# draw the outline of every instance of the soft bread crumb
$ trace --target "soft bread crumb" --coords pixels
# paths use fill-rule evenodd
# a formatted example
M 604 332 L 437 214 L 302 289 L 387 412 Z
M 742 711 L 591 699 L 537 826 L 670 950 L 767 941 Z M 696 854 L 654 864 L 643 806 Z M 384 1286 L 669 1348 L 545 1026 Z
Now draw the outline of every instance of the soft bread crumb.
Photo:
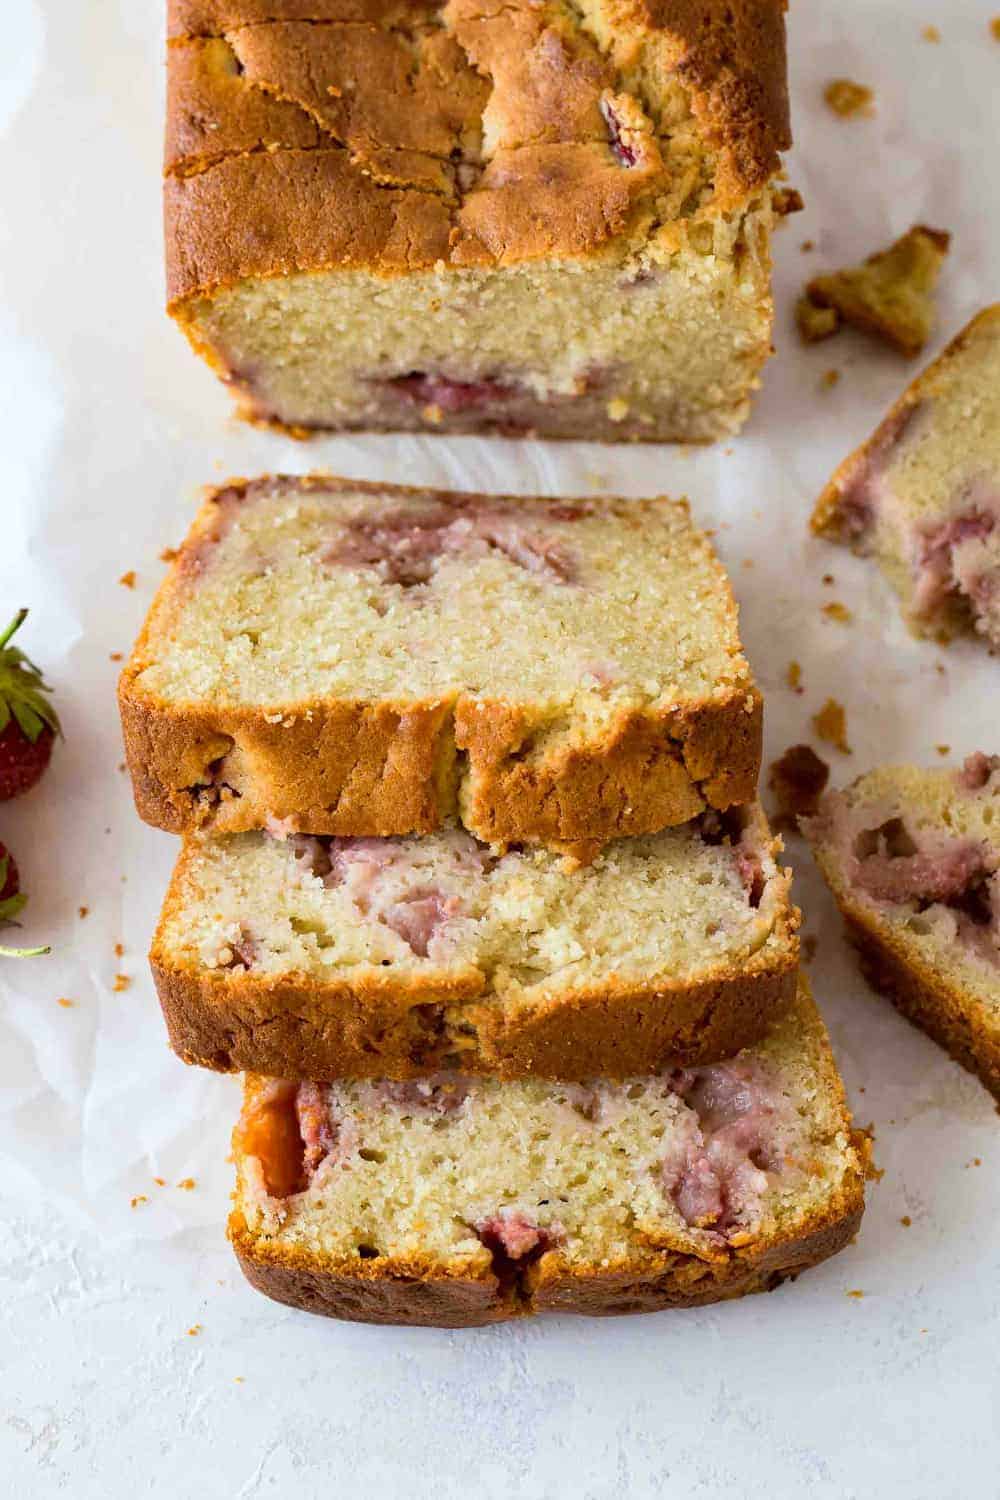
M 132 982 L 131 977 L 120 973 L 115 975 L 113 983 L 113 991 L 117 993 L 128 989 Z
M 924 40 L 931 43 L 939 43 L 941 40 L 941 33 L 937 26 L 933 25 L 925 25 L 922 30 L 921 35 Z
M 129 570 L 119 577 L 118 581 L 121 585 L 131 589 L 135 587 L 137 576 L 135 570 Z
M 796 660 L 792 660 L 788 665 L 786 672 L 786 682 L 789 688 L 798 694 L 804 693 L 804 689 L 802 685 L 802 671 L 801 664 Z
M 858 116 L 869 117 L 874 114 L 874 94 L 871 88 L 844 78 L 838 78 L 828 83 L 824 90 L 824 100 L 833 112 L 843 118 Z
M 838 601 L 832 601 L 822 606 L 822 612 L 824 616 L 839 623 L 846 624 L 850 623 L 853 618 L 852 612 L 842 603 Z
M 848 755 L 853 753 L 846 739 L 846 713 L 843 705 L 831 697 L 827 699 L 824 705 L 812 718 L 813 728 L 820 739 L 832 745 L 840 752 Z
M 64 997 L 58 997 L 57 1004 L 63 1008 L 73 1008 L 75 1004 L 74 1000 Z
M 831 389 L 839 383 L 841 377 L 838 369 L 832 368 L 823 373 L 820 384 L 822 389 Z

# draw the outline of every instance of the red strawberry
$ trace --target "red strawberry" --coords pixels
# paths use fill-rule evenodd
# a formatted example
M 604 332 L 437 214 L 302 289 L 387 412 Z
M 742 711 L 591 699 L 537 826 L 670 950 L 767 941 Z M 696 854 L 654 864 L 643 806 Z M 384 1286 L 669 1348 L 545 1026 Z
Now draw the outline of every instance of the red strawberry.
M 0 843 L 0 928 L 9 925 L 16 925 L 15 919 L 25 905 L 27 898 L 20 890 L 19 873 L 13 858 L 2 843 Z M 0 945 L 0 956 L 15 957 L 37 956 L 49 952 L 47 947 L 28 949 L 12 948 Z
M 27 609 L 21 609 L 0 637 L 0 801 L 8 800 L 27 791 L 37 783 L 48 765 L 55 735 L 61 732 L 58 717 L 47 698 L 48 689 L 39 670 L 17 647 L 8 644 L 27 617 Z

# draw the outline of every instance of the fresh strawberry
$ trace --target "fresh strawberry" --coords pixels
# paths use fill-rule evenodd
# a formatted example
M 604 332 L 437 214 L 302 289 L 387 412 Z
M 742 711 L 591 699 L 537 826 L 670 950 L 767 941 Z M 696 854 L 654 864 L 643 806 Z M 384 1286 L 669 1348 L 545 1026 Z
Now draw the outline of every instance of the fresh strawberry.
M 0 928 L 9 925 L 17 925 L 15 919 L 23 908 L 28 898 L 20 891 L 19 873 L 15 861 L 1 842 L 0 845 Z M 42 955 L 50 950 L 46 947 L 27 949 L 19 949 L 0 945 L 0 956 L 13 957 L 26 957 Z
M 21 609 L 0 637 L 0 802 L 25 793 L 38 782 L 48 765 L 55 735 L 61 732 L 58 717 L 46 695 L 49 691 L 40 671 L 18 647 L 8 644 L 27 617 L 27 609 Z

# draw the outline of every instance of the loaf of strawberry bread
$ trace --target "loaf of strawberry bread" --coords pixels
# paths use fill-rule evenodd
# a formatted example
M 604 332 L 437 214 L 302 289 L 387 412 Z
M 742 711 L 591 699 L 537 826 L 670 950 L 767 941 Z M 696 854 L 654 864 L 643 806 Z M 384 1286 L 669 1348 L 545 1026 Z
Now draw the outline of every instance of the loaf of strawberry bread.
M 686 822 L 710 806 L 721 810 L 753 798 L 760 759 L 761 702 L 740 644 L 730 586 L 707 538 L 693 527 L 685 503 L 597 498 L 550 500 L 409 489 L 315 476 L 238 482 L 210 494 L 172 566 L 121 679 L 120 698 L 127 757 L 140 815 L 167 830 L 255 831 L 379 837 L 431 832 L 454 815 L 483 842 L 543 841 L 590 855 L 605 841 Z
M 789 134 L 783 0 L 708 0 L 660 5 L 587 0 L 169 0 L 165 216 L 169 307 L 191 342 L 233 390 L 245 415 L 293 429 L 400 429 L 600 439 L 710 440 L 738 428 L 770 348 L 772 187 Z

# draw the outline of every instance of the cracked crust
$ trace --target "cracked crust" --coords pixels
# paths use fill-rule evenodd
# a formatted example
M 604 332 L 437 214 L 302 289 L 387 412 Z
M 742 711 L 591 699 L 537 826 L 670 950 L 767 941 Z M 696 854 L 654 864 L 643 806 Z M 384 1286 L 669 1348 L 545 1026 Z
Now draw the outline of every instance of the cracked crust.
M 525 705 L 465 692 L 435 698 L 361 701 L 338 700 L 254 705 L 167 700 L 145 689 L 139 679 L 156 654 L 161 622 L 226 507 L 241 503 L 263 486 L 356 492 L 376 497 L 419 496 L 427 491 L 316 476 L 236 482 L 211 493 L 158 594 L 119 683 L 119 698 L 126 755 L 139 816 L 170 832 L 237 832 L 262 828 L 272 819 L 293 818 L 298 829 L 315 833 L 380 836 L 431 832 L 454 814 L 484 843 L 543 842 L 588 858 L 601 843 L 686 822 L 709 805 L 721 809 L 753 799 L 761 758 L 762 701 L 739 649 L 734 602 L 722 566 L 712 557 L 723 611 L 730 624 L 734 678 L 706 697 L 659 707 L 621 708 L 605 728 L 584 738 L 543 739 L 548 720 Z M 692 546 L 703 540 L 691 529 Z
M 269 1246 L 249 1231 L 238 1208 L 230 1216 L 228 1234 L 243 1273 L 253 1287 L 274 1300 L 302 1310 L 336 1318 L 370 1323 L 440 1327 L 480 1326 L 539 1313 L 608 1316 L 702 1306 L 772 1289 L 842 1250 L 857 1234 L 863 1213 L 863 1183 L 860 1171 L 821 1219 L 786 1239 L 733 1252 L 724 1262 L 706 1262 L 684 1253 L 656 1252 L 618 1265 L 583 1269 L 570 1265 L 556 1252 L 546 1253 L 523 1280 L 507 1286 L 494 1273 L 441 1275 L 438 1266 L 416 1260 L 331 1264 L 291 1247 Z M 860 1155 L 867 1143 L 856 1133 L 854 1146 Z
M 245 3 L 174 3 L 169 13 L 166 215 L 170 304 L 252 277 L 336 267 L 366 267 L 387 274 L 435 266 L 498 266 L 542 256 L 587 254 L 623 235 L 644 237 L 671 198 L 679 171 L 703 157 L 691 184 L 705 180 L 702 208 L 711 215 L 743 208 L 768 185 L 790 140 L 784 45 L 784 0 L 585 0 L 579 4 L 452 0 L 444 7 L 369 0 L 274 0 L 269 4 Z M 616 158 L 606 116 L 610 101 L 635 157 L 626 170 Z

